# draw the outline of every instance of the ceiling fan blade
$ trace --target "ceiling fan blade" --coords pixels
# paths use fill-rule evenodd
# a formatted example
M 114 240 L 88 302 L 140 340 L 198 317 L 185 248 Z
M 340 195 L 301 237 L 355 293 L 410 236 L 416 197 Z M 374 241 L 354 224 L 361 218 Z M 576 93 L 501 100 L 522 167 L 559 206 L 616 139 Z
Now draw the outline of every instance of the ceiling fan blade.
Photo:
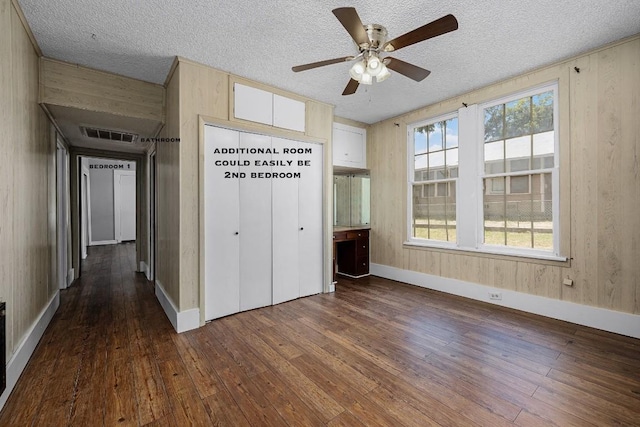
M 359 82 L 353 79 L 350 79 L 342 94 L 343 96 L 345 95 L 349 95 L 354 94 L 359 86 Z
M 359 46 L 371 43 L 359 16 L 354 7 L 343 7 L 341 8 L 337 8 L 332 11 L 333 13 L 353 39 Z
M 355 57 L 351 56 L 337 58 L 321 61 L 315 62 L 297 66 L 292 67 L 292 71 L 297 72 L 303 71 L 315 68 L 324 66 L 352 60 Z
M 427 77 L 431 73 L 430 71 L 412 64 L 405 62 L 395 58 L 391 58 L 387 57 L 384 62 L 388 68 L 406 76 L 416 81 L 421 81 Z
M 391 52 L 402 48 L 458 29 L 458 23 L 456 19 L 453 15 L 449 14 L 441 18 L 398 37 L 385 43 L 383 50 L 387 52 Z

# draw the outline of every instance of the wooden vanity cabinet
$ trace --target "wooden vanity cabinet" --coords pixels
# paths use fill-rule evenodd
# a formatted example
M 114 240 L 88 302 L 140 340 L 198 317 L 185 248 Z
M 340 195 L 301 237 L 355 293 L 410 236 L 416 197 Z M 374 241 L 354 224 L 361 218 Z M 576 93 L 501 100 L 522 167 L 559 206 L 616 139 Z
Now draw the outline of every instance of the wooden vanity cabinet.
M 336 274 L 342 274 L 350 277 L 357 278 L 365 276 L 369 274 L 369 229 L 354 229 L 346 231 L 335 231 L 333 236 L 334 244 L 333 256 L 334 266 L 334 283 L 336 280 Z

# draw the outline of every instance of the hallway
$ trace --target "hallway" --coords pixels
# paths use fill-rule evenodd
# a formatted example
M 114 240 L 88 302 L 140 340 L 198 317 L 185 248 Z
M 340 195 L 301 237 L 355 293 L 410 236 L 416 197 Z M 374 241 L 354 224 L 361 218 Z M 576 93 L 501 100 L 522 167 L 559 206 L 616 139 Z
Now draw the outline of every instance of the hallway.
M 135 242 L 117 245 L 95 246 L 89 248 L 89 256 L 83 263 L 83 276 L 70 287 L 61 292 L 61 304 L 0 416 L 0 426 L 61 426 L 68 425 L 89 426 L 118 424 L 137 425 L 138 416 L 143 424 L 168 415 L 170 410 L 159 369 L 164 358 L 166 346 L 173 346 L 173 329 L 155 297 L 153 286 L 143 275 L 135 272 Z
M 341 277 L 335 293 L 318 295 L 222 318 L 195 330 L 176 335 L 154 295 L 153 285 L 135 270 L 135 243 L 90 247 L 82 278 L 61 294 L 61 305 L 0 415 L 0 426 L 189 426 L 423 426 L 430 425 L 541 426 L 640 425 L 640 340 L 634 339 L 374 277 L 351 281 Z

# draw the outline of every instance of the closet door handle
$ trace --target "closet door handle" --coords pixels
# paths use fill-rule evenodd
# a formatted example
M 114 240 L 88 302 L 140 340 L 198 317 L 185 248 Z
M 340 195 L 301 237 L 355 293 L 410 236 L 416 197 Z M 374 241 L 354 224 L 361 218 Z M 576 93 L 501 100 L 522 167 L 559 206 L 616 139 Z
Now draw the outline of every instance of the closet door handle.
M 303 230 L 305 228 L 301 227 L 300 226 L 300 230 Z
M 235 235 L 239 235 L 239 232 L 237 231 L 233 234 Z

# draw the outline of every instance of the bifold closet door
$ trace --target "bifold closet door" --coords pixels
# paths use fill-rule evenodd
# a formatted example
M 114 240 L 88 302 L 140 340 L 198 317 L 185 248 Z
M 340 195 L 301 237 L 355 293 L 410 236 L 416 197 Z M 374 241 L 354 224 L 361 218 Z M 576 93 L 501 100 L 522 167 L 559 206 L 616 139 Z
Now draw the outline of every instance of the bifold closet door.
M 298 237 L 299 277 L 299 296 L 302 297 L 322 293 L 323 275 L 323 229 L 322 225 L 323 179 L 323 146 L 318 144 L 299 142 L 299 149 L 298 160 L 303 166 L 298 167 L 298 171 L 304 171 L 298 181 L 298 223 L 299 233 Z
M 272 180 L 272 205 L 273 253 L 273 304 L 276 304 L 298 298 L 300 294 L 299 288 L 298 249 L 299 230 L 298 223 L 298 178 L 277 178 Z M 297 148 L 298 142 L 279 138 L 272 138 L 272 145 L 275 151 L 279 153 L 278 159 L 283 161 L 285 166 L 274 166 L 272 171 L 277 172 L 294 173 L 298 172 L 297 162 L 298 156 L 297 152 L 284 154 L 286 148 L 288 152 L 292 148 Z
M 241 132 L 240 136 L 239 147 L 247 152 L 239 154 L 239 159 L 242 165 L 241 170 L 247 175 L 240 179 L 240 247 L 239 257 L 240 265 L 240 311 L 272 305 L 272 255 L 271 206 L 272 202 L 271 189 L 271 179 L 252 177 L 252 173 L 265 173 L 271 172 L 271 166 L 261 166 L 264 161 L 268 164 L 271 159 L 271 154 L 250 154 L 251 149 L 271 148 L 271 138 L 267 136 Z
M 205 280 L 205 318 L 208 320 L 225 316 L 240 311 L 240 241 L 239 236 L 240 230 L 239 211 L 240 201 L 239 178 L 225 178 L 225 172 L 238 173 L 238 166 L 216 166 L 214 161 L 237 161 L 239 155 L 214 153 L 215 148 L 237 148 L 239 144 L 239 132 L 205 125 L 204 142 L 204 191 L 205 266 L 204 270 Z

